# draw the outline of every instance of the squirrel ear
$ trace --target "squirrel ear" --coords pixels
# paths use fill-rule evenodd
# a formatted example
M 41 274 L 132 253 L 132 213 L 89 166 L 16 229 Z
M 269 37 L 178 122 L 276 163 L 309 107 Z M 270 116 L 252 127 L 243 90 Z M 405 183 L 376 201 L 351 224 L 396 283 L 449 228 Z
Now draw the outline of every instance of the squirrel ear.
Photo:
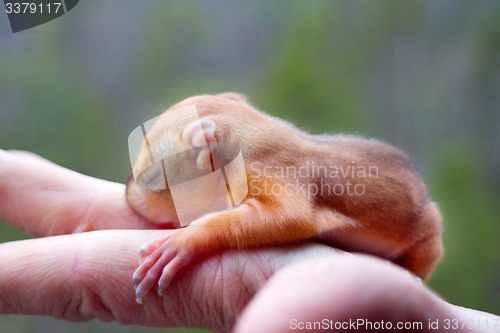
M 207 118 L 202 118 L 193 121 L 187 125 L 184 129 L 182 133 L 182 139 L 183 143 L 190 147 L 201 147 L 216 142 L 215 135 L 216 124 L 211 120 Z
M 244 102 L 248 102 L 248 101 L 245 95 L 237 93 L 231 92 L 226 92 L 228 93 L 223 93 L 218 95 L 218 96 L 232 100 L 237 101 Z

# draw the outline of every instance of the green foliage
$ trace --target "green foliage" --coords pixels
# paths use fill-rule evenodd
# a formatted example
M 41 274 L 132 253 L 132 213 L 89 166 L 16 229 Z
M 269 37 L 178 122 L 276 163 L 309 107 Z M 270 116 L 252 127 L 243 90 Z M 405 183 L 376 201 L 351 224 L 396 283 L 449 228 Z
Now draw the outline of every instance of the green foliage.
M 444 234 L 445 258 L 432 281 L 432 285 L 446 298 L 457 304 L 466 304 L 474 308 L 498 309 L 498 299 L 500 299 L 500 290 L 496 289 L 499 281 L 494 277 L 499 273 L 498 258 L 500 251 L 500 225 L 497 220 L 500 215 L 500 208 L 497 204 L 498 199 L 493 192 L 489 191 L 481 174 L 481 165 L 480 160 L 471 147 L 456 144 L 444 148 L 436 164 L 436 172 L 432 185 L 432 190 L 444 216 Z

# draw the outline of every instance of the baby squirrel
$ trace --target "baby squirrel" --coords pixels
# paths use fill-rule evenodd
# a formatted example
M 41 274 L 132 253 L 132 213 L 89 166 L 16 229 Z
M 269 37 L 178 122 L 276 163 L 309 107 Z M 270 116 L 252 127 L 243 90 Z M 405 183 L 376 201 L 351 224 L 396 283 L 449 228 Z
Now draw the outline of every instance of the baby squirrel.
M 247 177 L 248 194 L 238 206 L 199 217 L 187 227 L 181 229 L 170 190 L 160 187 L 153 191 L 161 173 L 161 164 L 144 175 L 143 180 L 148 186 L 141 186 L 132 176 L 127 184 L 126 197 L 129 204 L 137 213 L 148 220 L 175 228 L 160 239 L 152 241 L 141 248 L 140 257 L 141 261 L 133 277 L 137 301 L 141 303 L 143 298 L 157 283 L 160 296 L 179 270 L 196 258 L 217 251 L 315 240 L 344 250 L 368 253 L 387 259 L 409 270 L 422 279 L 426 279 L 442 256 L 441 217 L 436 205 L 428 198 L 426 188 L 418 172 L 405 154 L 390 146 L 375 140 L 343 135 L 311 135 L 301 131 L 289 123 L 262 113 L 249 104 L 244 96 L 234 93 L 191 97 L 171 107 L 166 113 L 194 104 L 200 119 L 202 133 L 196 132 L 191 125 L 183 120 L 168 122 L 161 117 L 147 133 L 148 139 L 167 134 L 168 140 L 155 148 L 144 145 L 133 168 L 139 168 L 150 160 L 151 149 L 164 149 L 174 145 L 186 148 L 194 147 L 193 141 L 203 137 L 208 145 L 224 142 L 235 144 L 241 149 Z M 198 200 L 193 196 L 193 205 L 209 199 L 202 196 Z M 197 161 L 206 160 L 201 151 Z

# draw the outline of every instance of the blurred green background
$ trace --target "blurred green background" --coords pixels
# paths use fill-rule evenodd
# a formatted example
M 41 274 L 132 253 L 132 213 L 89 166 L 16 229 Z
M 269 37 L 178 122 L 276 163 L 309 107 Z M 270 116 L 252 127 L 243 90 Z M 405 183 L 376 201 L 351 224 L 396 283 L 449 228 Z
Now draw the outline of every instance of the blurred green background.
M 11 34 L 4 11 L 0 12 L 0 148 L 30 150 L 64 166 L 92 176 L 124 182 L 130 173 L 127 143 L 128 133 L 142 122 L 155 116 L 175 102 L 195 94 L 234 91 L 245 93 L 258 108 L 296 123 L 300 127 L 314 133 L 343 132 L 378 138 L 401 148 L 411 156 L 427 183 L 432 198 L 438 202 L 444 217 L 444 238 L 446 254 L 429 283 L 432 289 L 454 304 L 500 314 L 500 69 L 500 2 L 495 0 L 460 1 L 448 0 L 407 1 L 221 1 L 135 1 L 85 0 L 61 18 L 27 31 Z M 43 317 L 0 316 L 0 331 L 5 332 L 86 332 L 175 332 L 179 330 L 146 329 L 95 322 L 74 324 Z M 0 222 L 0 242 L 27 237 Z

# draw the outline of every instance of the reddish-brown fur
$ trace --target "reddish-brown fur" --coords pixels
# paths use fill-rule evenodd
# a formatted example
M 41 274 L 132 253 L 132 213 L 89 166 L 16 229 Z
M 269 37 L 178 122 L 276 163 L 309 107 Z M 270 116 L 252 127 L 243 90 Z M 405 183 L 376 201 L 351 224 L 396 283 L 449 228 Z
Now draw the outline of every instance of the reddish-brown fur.
M 194 104 L 200 117 L 208 118 L 216 124 L 213 141 L 237 143 L 242 152 L 247 172 L 249 195 L 239 206 L 201 219 L 188 227 L 176 230 L 164 239 L 152 243 L 144 252 L 145 260 L 135 274 L 139 300 L 161 276 L 160 266 L 170 265 L 166 278 L 160 279 L 160 290 L 164 288 L 179 269 L 195 257 L 217 250 L 289 243 L 314 239 L 346 250 L 370 253 L 393 261 L 422 278 L 427 278 L 442 255 L 441 228 L 441 217 L 435 204 L 429 200 L 425 185 L 409 159 L 401 151 L 378 141 L 343 135 L 315 136 L 304 133 L 286 122 L 269 116 L 253 108 L 240 94 L 228 93 L 214 96 L 194 96 L 174 105 L 171 109 Z M 160 223 L 178 224 L 169 191 L 153 192 L 139 188 L 131 177 L 127 187 L 127 199 L 131 206 L 147 219 Z M 345 189 L 354 184 L 365 191 L 354 194 L 310 193 L 301 190 L 310 186 Z M 311 170 L 306 174 L 278 174 L 275 170 L 294 170 Z M 368 178 L 343 170 L 372 170 Z M 155 130 L 169 130 L 169 125 L 159 123 L 149 134 L 154 135 Z M 276 185 L 288 189 L 287 193 L 266 191 Z M 162 256 L 161 252 L 171 251 L 176 248 L 176 254 Z M 328 170 L 340 170 L 333 177 Z

